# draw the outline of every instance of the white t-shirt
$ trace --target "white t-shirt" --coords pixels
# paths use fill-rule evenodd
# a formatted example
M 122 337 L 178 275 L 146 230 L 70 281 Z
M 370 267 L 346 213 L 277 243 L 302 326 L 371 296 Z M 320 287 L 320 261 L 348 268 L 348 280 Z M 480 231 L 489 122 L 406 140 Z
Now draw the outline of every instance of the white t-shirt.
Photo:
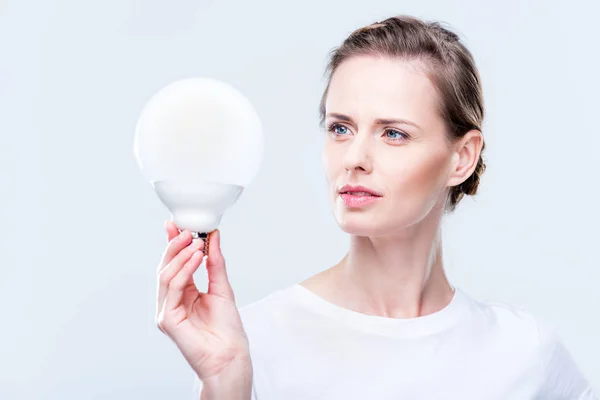
M 249 339 L 254 372 L 253 400 L 350 400 L 355 399 L 392 400 L 440 400 L 444 399 L 477 400 L 542 400 L 597 400 L 590 386 L 559 339 L 530 313 L 504 303 L 475 300 L 457 287 L 451 303 L 436 313 L 416 318 L 398 319 L 368 315 L 343 308 L 327 301 L 297 283 L 240 309 L 242 320 Z M 197 377 L 194 382 L 194 399 L 200 399 L 201 382 Z

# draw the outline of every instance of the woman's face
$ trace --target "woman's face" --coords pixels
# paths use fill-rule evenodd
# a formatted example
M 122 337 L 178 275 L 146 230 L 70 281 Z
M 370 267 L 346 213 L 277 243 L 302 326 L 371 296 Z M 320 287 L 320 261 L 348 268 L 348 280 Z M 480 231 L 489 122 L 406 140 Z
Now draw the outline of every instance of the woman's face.
M 444 123 L 438 113 L 438 97 L 435 88 L 422 70 L 414 62 L 362 56 L 344 61 L 333 74 L 326 102 L 326 135 L 323 153 L 323 158 L 331 203 L 338 223 L 345 232 L 362 236 L 376 236 L 393 234 L 422 220 L 436 206 L 444 207 L 451 171 L 456 160 L 452 145 L 447 139 Z M 379 196 L 366 196 L 362 193 L 341 193 L 343 185 L 363 186 Z

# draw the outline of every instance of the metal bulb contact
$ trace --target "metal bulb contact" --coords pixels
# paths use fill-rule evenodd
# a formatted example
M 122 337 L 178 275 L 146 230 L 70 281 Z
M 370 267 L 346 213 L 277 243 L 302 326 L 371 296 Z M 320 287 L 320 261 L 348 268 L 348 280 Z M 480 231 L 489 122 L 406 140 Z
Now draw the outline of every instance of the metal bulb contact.
M 204 242 L 204 254 L 208 256 L 209 246 L 209 233 L 200 232 L 196 232 L 192 231 L 191 233 L 193 239 L 197 239 L 199 238 L 203 240 Z

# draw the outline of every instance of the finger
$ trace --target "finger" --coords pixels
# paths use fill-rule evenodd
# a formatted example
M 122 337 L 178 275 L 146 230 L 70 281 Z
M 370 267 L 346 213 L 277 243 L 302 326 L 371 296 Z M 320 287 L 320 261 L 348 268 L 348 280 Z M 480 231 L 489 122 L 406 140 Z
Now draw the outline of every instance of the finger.
M 157 303 L 157 313 L 159 312 L 163 305 L 168 288 L 169 283 L 193 254 L 197 250 L 203 250 L 204 246 L 204 243 L 202 239 L 196 239 L 174 257 L 158 274 Z
M 206 262 L 206 267 L 208 275 L 208 293 L 225 297 L 234 301 L 234 295 L 226 271 L 226 267 L 220 244 L 220 232 L 217 228 L 209 234 L 209 252 Z
M 165 306 L 167 311 L 174 309 L 181 305 L 184 293 L 184 289 L 191 283 L 193 284 L 193 273 L 197 270 L 201 263 L 204 255 L 202 251 L 198 250 L 193 253 L 193 254 L 187 262 L 186 262 L 169 283 L 166 298 L 166 304 Z
M 179 230 L 173 221 L 165 221 L 165 226 L 167 233 L 168 242 L 172 241 L 171 240 L 179 235 Z
M 182 251 L 186 246 L 189 246 L 192 241 L 192 236 L 190 232 L 186 230 L 184 230 L 169 242 L 161 258 L 158 268 L 158 272 L 165 268 L 173 259 L 176 255 Z

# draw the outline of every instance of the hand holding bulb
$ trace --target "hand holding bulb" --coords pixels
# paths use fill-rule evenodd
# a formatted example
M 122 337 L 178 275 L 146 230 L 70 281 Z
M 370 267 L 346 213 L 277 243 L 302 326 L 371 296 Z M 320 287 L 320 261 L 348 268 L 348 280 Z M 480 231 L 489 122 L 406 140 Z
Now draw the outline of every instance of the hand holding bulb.
M 211 250 L 206 260 L 209 285 L 206 293 L 199 292 L 193 280 L 193 274 L 201 264 L 204 253 L 204 243 L 202 239 L 193 239 L 191 233 L 185 230 L 180 233 L 175 224 L 169 221 L 166 226 L 169 242 L 158 267 L 157 322 L 159 329 L 173 340 L 185 358 L 202 382 L 202 399 L 250 399 L 252 384 L 252 370 L 248 342 L 235 301 L 235 297 L 227 276 L 225 262 L 220 247 L 220 231 L 216 230 L 210 233 Z

